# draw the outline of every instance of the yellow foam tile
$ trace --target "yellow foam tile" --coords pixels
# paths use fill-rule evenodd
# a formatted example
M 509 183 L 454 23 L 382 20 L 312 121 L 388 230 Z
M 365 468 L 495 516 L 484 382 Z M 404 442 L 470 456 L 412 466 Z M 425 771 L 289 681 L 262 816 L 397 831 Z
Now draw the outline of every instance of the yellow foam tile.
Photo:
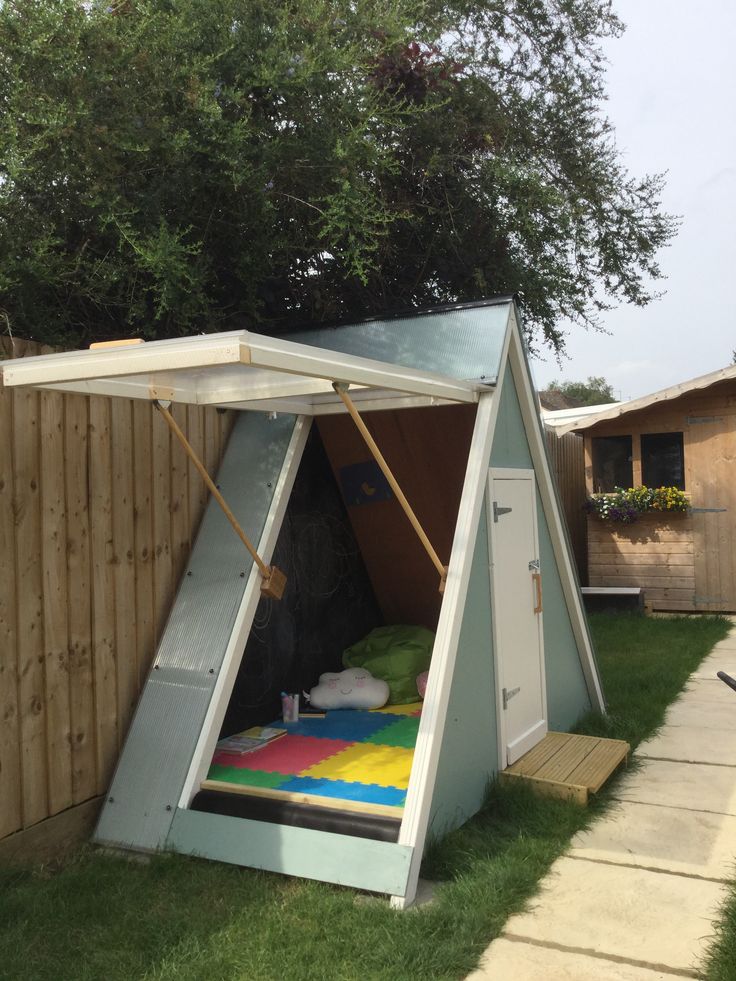
M 354 782 L 406 789 L 408 785 L 414 750 L 400 747 L 362 744 L 356 744 L 313 766 L 300 772 L 299 776 Z
M 409 716 L 414 715 L 420 712 L 422 704 L 422 702 L 416 702 L 414 703 L 399 705 L 388 705 L 381 708 L 372 710 L 374 712 L 387 714 L 404 715 Z

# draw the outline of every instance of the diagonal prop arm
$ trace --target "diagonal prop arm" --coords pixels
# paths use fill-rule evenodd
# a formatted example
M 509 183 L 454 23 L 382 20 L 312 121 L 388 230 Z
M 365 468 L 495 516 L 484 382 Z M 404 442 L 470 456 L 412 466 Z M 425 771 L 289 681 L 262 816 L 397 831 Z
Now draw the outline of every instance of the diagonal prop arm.
M 164 418 L 172 432 L 177 438 L 204 481 L 213 497 L 217 500 L 225 515 L 253 559 L 262 577 L 261 592 L 266 597 L 278 600 L 282 597 L 286 583 L 286 576 L 276 566 L 268 566 L 260 557 L 202 463 L 167 407 L 157 400 L 153 403 Z
M 440 576 L 439 592 L 444 592 L 448 569 L 440 559 L 397 481 L 349 395 L 344 384 L 334 382 L 333 388 L 344 404 L 375 460 L 385 477 Z

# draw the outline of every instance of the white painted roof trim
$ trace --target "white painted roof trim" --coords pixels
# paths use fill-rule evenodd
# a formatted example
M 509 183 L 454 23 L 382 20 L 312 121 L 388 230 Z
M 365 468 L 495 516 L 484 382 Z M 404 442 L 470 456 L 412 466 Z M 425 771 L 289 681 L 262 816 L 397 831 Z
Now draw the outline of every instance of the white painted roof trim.
M 82 393 L 214 405 L 257 402 L 286 398 L 307 409 L 315 395 L 333 400 L 332 381 L 408 396 L 471 403 L 477 402 L 479 393 L 490 388 L 481 382 L 456 379 L 434 372 L 420 370 L 241 331 L 152 342 L 127 347 L 103 348 L 12 360 L 1 365 L 5 386 L 30 386 Z

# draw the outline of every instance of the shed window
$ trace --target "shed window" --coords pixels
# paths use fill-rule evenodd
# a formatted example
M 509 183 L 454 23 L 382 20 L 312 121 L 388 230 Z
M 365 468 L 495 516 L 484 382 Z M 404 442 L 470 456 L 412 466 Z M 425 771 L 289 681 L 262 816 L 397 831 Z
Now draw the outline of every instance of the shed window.
M 685 490 L 683 436 L 682 432 L 671 432 L 673 433 L 641 434 L 642 484 L 651 487 L 672 486 Z
M 599 493 L 613 492 L 616 487 L 631 488 L 633 480 L 632 459 L 632 436 L 612 436 L 610 437 L 593 437 L 592 442 L 593 470 L 593 482 L 594 492 Z

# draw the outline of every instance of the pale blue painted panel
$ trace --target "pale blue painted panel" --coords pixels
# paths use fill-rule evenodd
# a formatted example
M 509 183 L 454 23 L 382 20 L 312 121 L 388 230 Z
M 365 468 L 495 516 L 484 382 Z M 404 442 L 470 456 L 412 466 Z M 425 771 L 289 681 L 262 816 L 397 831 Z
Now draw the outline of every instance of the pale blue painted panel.
M 464 610 L 456 661 L 430 814 L 429 835 L 437 838 L 462 824 L 480 808 L 489 782 L 497 771 L 498 754 L 491 612 L 487 517 L 484 499 L 474 551 L 470 582 Z
M 543 630 L 545 654 L 548 725 L 551 730 L 564 731 L 571 729 L 581 714 L 590 708 L 590 699 L 582 669 L 571 621 L 564 595 L 547 522 L 539 495 L 537 495 L 538 528 L 540 551 L 540 565 L 543 587 Z
M 154 661 L 154 667 L 144 688 L 94 838 L 98 841 L 150 850 L 164 846 L 223 659 L 253 561 L 214 500 L 209 501 L 191 556 Z M 247 534 L 257 543 L 260 537 L 295 424 L 294 416 L 283 415 L 273 421 L 263 414 L 243 413 L 238 417 L 218 475 L 218 485 Z
M 374 359 L 407 367 L 440 372 L 446 375 L 462 379 L 482 379 L 490 384 L 496 382 L 512 304 L 508 297 L 474 304 L 410 316 L 383 320 L 379 319 L 336 327 L 322 327 L 288 333 L 284 335 L 289 340 L 352 355 Z
M 168 849 L 238 865 L 333 883 L 398 896 L 405 896 L 413 848 L 405 845 L 208 813 L 177 809 L 167 842 Z
M 507 363 L 504 374 L 496 426 L 494 432 L 491 460 L 491 467 L 532 469 L 533 465 L 524 426 L 511 368 Z
M 540 560 L 544 595 L 543 632 L 544 639 L 549 729 L 568 731 L 580 715 L 590 707 L 590 701 L 567 605 L 545 515 L 538 494 L 537 499 L 538 531 L 540 547 Z M 491 462 L 493 467 L 532 468 L 533 464 L 511 368 L 507 367 L 504 375 L 497 427 L 495 431 Z

